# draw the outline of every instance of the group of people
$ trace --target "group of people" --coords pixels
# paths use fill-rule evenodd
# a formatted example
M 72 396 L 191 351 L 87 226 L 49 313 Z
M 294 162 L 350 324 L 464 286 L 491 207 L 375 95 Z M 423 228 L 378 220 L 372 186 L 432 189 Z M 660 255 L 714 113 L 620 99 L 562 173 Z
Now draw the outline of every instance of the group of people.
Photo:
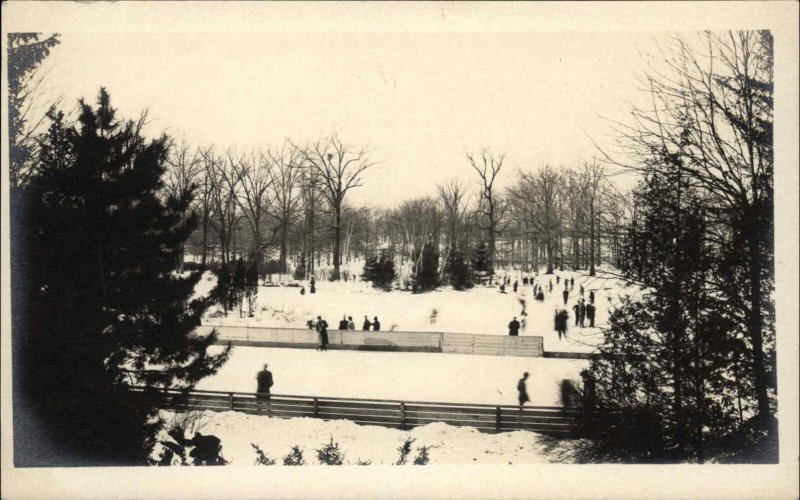
M 327 351 L 327 346 L 329 342 L 328 337 L 328 323 L 321 316 L 317 316 L 317 318 L 308 320 L 306 324 L 309 329 L 316 330 L 317 334 L 317 339 L 316 350 L 321 351 Z M 362 330 L 367 331 L 371 330 L 378 331 L 381 329 L 381 323 L 376 315 L 371 322 L 365 314 Z M 338 330 L 342 331 L 349 330 L 356 330 L 352 316 L 344 315 L 338 326 Z
M 572 308 L 575 314 L 575 326 L 585 327 L 585 320 L 589 319 L 589 327 L 594 327 L 595 315 L 596 309 L 592 300 L 587 304 L 584 299 L 580 299 Z

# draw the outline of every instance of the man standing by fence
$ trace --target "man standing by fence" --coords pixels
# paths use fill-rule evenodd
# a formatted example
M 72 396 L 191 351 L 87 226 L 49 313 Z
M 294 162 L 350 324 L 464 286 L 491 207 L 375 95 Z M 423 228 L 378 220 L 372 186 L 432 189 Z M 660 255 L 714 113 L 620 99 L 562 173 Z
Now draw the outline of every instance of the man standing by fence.
M 517 388 L 519 393 L 518 397 L 519 401 L 520 412 L 522 411 L 524 403 L 530 401 L 527 391 L 526 385 L 526 381 L 529 375 L 529 372 L 524 372 L 523 377 L 519 380 Z
M 264 401 L 269 402 L 270 398 L 270 391 L 273 384 L 273 378 L 272 373 L 267 369 L 269 364 L 265 363 L 262 370 L 258 372 L 256 379 L 257 379 L 257 393 L 256 397 L 258 404 L 259 410 L 260 412 Z

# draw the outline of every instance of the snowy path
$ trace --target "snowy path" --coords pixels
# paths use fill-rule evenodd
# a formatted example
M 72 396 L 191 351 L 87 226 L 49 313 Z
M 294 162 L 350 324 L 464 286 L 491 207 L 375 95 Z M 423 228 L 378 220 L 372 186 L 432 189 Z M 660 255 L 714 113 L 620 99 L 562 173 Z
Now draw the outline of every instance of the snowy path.
M 525 371 L 531 373 L 527 384 L 532 406 L 560 406 L 559 382 L 566 378 L 579 380 L 579 371 L 588 366 L 588 361 L 580 360 L 424 353 L 336 351 L 318 352 L 313 350 L 248 347 L 234 347 L 231 358 L 215 376 L 205 379 L 198 384 L 197 389 L 206 390 L 256 392 L 255 376 L 265 361 L 274 375 L 275 383 L 272 392 L 278 394 L 383 399 L 413 401 L 492 404 L 517 405 L 516 383 Z M 222 347 L 211 347 L 211 352 L 217 352 Z
M 519 301 L 524 299 L 527 313 L 526 326 L 521 335 L 535 335 L 544 337 L 544 348 L 548 351 L 590 352 L 603 339 L 599 328 L 607 323 L 608 308 L 616 302 L 620 294 L 628 293 L 613 276 L 600 274 L 596 277 L 588 277 L 580 273 L 564 271 L 557 274 L 562 278 L 558 284 L 554 275 L 538 277 L 545 290 L 545 301 L 540 303 L 532 299 L 532 286 L 523 287 L 521 283 L 516 294 L 508 287 L 508 293 L 500 294 L 496 287 L 479 286 L 469 291 L 455 291 L 448 287 L 422 294 L 398 291 L 382 292 L 362 282 L 325 282 L 317 284 L 317 293 L 301 295 L 299 287 L 259 287 L 255 318 L 239 318 L 235 312 L 226 317 L 210 317 L 222 315 L 216 307 L 211 309 L 205 321 L 209 324 L 304 328 L 307 320 L 321 314 L 334 329 L 342 315 L 351 315 L 359 329 L 366 314 L 371 319 L 376 316 L 380 318 L 383 330 L 471 333 L 507 335 L 507 324 L 515 316 L 521 319 L 522 305 Z M 596 328 L 575 328 L 572 307 L 577 299 L 581 285 L 585 286 L 585 297 L 594 289 L 596 295 L 597 315 Z M 567 303 L 570 319 L 566 340 L 560 341 L 552 326 L 555 309 L 564 306 L 562 295 L 564 278 L 575 277 L 575 284 Z M 198 287 L 198 293 L 207 293 L 215 282 L 209 273 Z M 553 293 L 547 292 L 551 278 L 553 283 Z M 512 274 L 512 280 L 521 278 Z

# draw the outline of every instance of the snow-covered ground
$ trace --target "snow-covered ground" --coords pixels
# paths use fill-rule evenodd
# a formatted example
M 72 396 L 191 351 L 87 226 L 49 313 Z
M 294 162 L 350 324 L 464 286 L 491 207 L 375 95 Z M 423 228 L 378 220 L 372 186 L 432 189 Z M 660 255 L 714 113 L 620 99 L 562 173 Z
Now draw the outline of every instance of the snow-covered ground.
M 319 352 L 308 349 L 245 347 L 233 347 L 231 358 L 215 376 L 201 380 L 196 389 L 225 391 L 256 392 L 256 374 L 264 363 L 268 363 L 275 382 L 271 392 L 278 394 L 330 397 L 342 397 L 417 401 L 517 405 L 516 383 L 525 371 L 531 373 L 526 386 L 533 406 L 560 406 L 559 382 L 564 379 L 580 380 L 579 371 L 589 365 L 586 360 L 400 352 L 344 351 Z M 209 351 L 218 353 L 222 346 L 213 346 Z
M 499 293 L 498 286 L 479 286 L 467 291 L 456 291 L 448 287 L 427 293 L 415 294 L 405 291 L 382 292 L 361 281 L 339 282 L 317 281 L 315 294 L 309 294 L 309 282 L 301 282 L 307 293 L 301 296 L 299 287 L 277 286 L 259 286 L 255 318 L 239 318 L 238 311 L 221 318 L 220 309 L 215 306 L 208 311 L 205 321 L 209 324 L 304 328 L 307 321 L 321 314 L 334 329 L 343 315 L 352 316 L 359 329 L 365 316 L 379 318 L 384 330 L 473 333 L 508 335 L 507 325 L 515 315 L 522 321 L 522 300 L 526 306 L 525 328 L 520 334 L 542 336 L 546 351 L 591 352 L 602 339 L 600 328 L 607 323 L 609 308 L 619 300 L 620 295 L 633 293 L 633 289 L 625 289 L 614 275 L 601 271 L 593 278 L 582 272 L 563 271 L 550 275 L 541 275 L 536 279 L 544 286 L 545 300 L 541 303 L 533 299 L 532 286 L 522 286 L 522 274 L 518 271 L 509 271 L 508 276 L 519 283 L 518 293 L 514 293 L 510 284 L 506 294 Z M 596 328 L 582 328 L 574 326 L 573 306 L 578 298 L 581 284 L 585 289 L 585 299 L 593 289 L 596 296 Z M 576 281 L 566 306 L 570 316 L 567 338 L 560 341 L 554 329 L 554 312 L 563 304 L 564 279 L 573 277 Z M 207 273 L 198 286 L 197 294 L 206 293 L 216 284 L 212 273 Z M 276 278 L 288 283 L 294 280 L 283 277 Z M 554 291 L 548 292 L 551 279 Z M 556 275 L 562 279 L 557 284 Z
M 398 458 L 397 448 L 401 446 L 407 437 L 415 439 L 409 459 L 409 465 L 418 452 L 417 448 L 429 445 L 430 464 L 517 464 L 546 463 L 549 459 L 537 433 L 520 431 L 496 434 L 483 434 L 472 428 L 451 426 L 443 423 L 435 423 L 405 431 L 375 426 L 360 425 L 344 420 L 325 421 L 311 418 L 280 419 L 234 412 L 204 412 L 197 430 L 220 438 L 222 445 L 222 456 L 232 465 L 253 465 L 257 454 L 250 443 L 258 445 L 268 456 L 276 461 L 276 466 L 282 466 L 282 458 L 296 445 L 303 448 L 305 461 L 311 465 L 318 464 L 315 451 L 328 443 L 331 437 L 345 454 L 345 464 L 354 465 L 358 460 L 371 461 L 371 465 L 392 465 Z M 173 419 L 174 413 L 162 410 L 161 417 L 168 423 Z M 160 449 L 158 444 L 153 456 L 158 456 Z

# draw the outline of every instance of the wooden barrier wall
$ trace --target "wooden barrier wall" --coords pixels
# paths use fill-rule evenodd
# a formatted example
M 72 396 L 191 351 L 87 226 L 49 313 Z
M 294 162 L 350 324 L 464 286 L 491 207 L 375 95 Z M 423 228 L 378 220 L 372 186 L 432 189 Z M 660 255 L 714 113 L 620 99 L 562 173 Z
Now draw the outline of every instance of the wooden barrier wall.
M 436 422 L 443 422 L 451 425 L 473 427 L 482 432 L 493 433 L 525 430 L 563 438 L 575 437 L 580 424 L 579 412 L 576 408 L 540 407 L 526 406 L 521 412 L 517 406 L 443 403 L 317 397 L 286 395 L 273 395 L 268 399 L 257 400 L 256 394 L 250 393 L 207 391 L 193 391 L 187 394 L 176 391 L 166 391 L 161 408 L 180 412 L 201 410 L 218 411 L 237 411 L 280 418 L 304 417 L 319 418 L 324 420 L 345 419 L 364 425 L 377 425 L 400 429 L 408 429 Z
M 434 352 L 445 353 L 539 357 L 543 355 L 543 338 L 539 336 L 525 336 L 515 337 L 499 335 L 491 335 L 433 332 L 365 331 L 357 330 L 351 331 L 329 330 L 329 349 Z M 207 335 L 214 327 L 218 331 L 220 342 L 231 342 L 235 345 L 246 345 L 270 347 L 299 347 L 310 348 L 316 345 L 317 335 L 316 331 L 307 329 L 254 327 L 248 326 L 225 326 L 203 325 L 196 332 L 201 335 Z

